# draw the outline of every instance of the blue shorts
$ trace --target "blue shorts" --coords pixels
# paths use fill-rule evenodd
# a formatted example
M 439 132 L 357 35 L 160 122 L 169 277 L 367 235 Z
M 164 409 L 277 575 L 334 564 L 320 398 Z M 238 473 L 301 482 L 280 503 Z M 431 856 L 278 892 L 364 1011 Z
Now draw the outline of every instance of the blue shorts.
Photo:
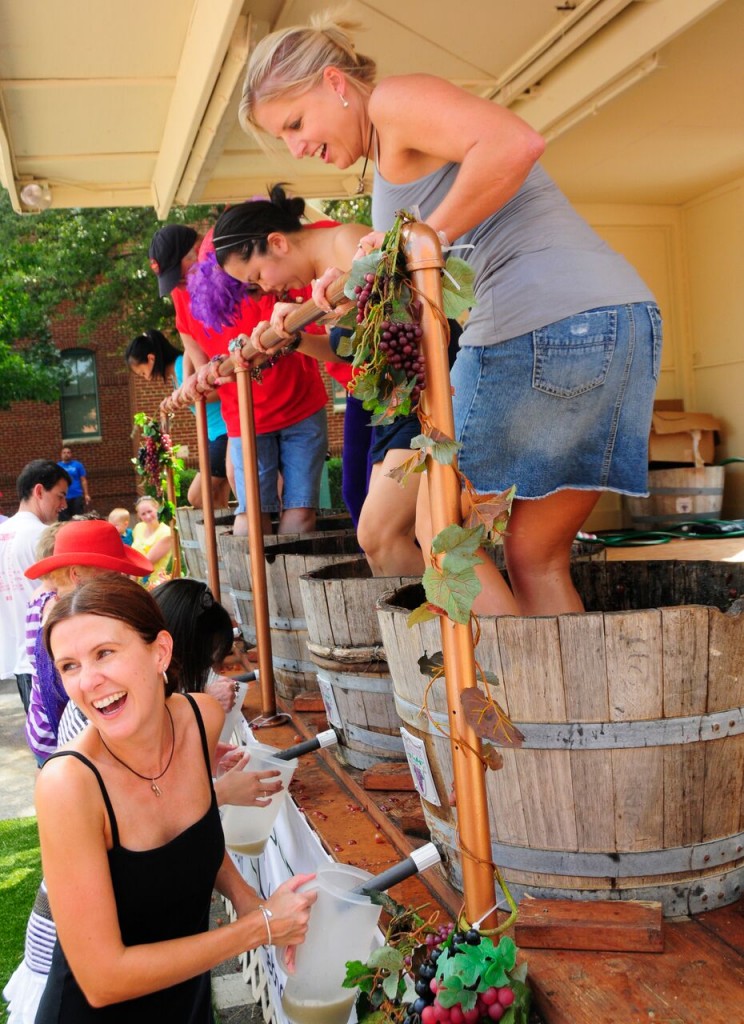
M 262 510 L 269 513 L 292 508 L 318 508 L 321 478 L 328 447 L 327 415 L 325 408 L 293 425 L 278 431 L 256 435 L 259 475 L 259 485 Z M 246 512 L 244 471 L 240 438 L 232 437 L 229 440 L 235 475 L 236 495 L 238 502 L 237 515 Z M 278 493 L 278 476 L 280 472 L 284 480 L 281 502 Z
M 661 315 L 651 302 L 588 310 L 513 339 L 489 346 L 467 346 L 467 330 L 452 372 L 453 404 L 457 439 L 462 442 L 458 466 L 480 493 L 501 491 L 516 483 L 518 498 L 541 498 L 562 489 L 609 490 L 640 496 L 647 491 L 648 445 L 653 401 L 660 368 L 662 340 Z
M 226 470 L 226 456 L 228 439 L 227 434 L 223 434 L 208 442 L 210 471 L 212 477 L 224 479 L 227 475 Z

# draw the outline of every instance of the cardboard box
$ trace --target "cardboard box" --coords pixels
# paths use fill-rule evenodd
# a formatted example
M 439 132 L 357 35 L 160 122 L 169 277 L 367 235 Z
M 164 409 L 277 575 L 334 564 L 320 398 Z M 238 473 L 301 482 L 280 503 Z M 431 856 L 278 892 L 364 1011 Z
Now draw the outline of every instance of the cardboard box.
M 669 463 L 700 466 L 714 462 L 715 436 L 721 425 L 711 414 L 686 412 L 682 410 L 660 409 L 657 404 L 654 408 L 652 419 L 652 428 L 649 441 L 649 463 Z

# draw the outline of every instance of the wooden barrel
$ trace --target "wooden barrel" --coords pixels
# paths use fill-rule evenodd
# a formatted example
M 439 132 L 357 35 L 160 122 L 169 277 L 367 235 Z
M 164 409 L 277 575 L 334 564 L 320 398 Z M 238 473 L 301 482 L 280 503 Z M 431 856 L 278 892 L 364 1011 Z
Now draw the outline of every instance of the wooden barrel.
M 267 595 L 276 694 L 289 702 L 302 691 L 317 690 L 316 667 L 310 659 L 306 644 L 307 632 L 299 586 L 299 577 L 331 562 L 348 560 L 350 556 L 360 554 L 354 531 L 340 531 L 309 537 L 305 535 L 294 541 L 271 544 L 265 548 Z M 243 544 L 244 584 L 251 580 L 251 555 L 245 546 L 245 538 L 238 538 Z M 234 564 L 239 561 L 237 557 L 229 562 L 232 579 L 239 579 Z M 241 616 L 251 602 L 245 601 Z
M 206 581 L 206 564 L 195 529 L 197 517 L 204 519 L 202 509 L 196 509 L 190 506 L 182 506 L 176 508 L 176 514 L 184 563 L 188 575 L 193 578 Z
M 652 561 L 573 564 L 572 572 L 587 609 L 586 613 L 538 617 L 481 617 L 477 661 L 500 679 L 492 694 L 526 736 L 522 748 L 502 748 L 504 768 L 486 773 L 493 855 L 516 895 L 660 900 L 668 915 L 697 912 L 739 899 L 744 878 L 744 687 L 744 602 L 734 600 L 744 592 L 744 563 Z M 455 815 L 448 802 L 452 778 L 450 742 L 436 727 L 449 731 L 443 681 L 429 689 L 430 722 L 420 711 L 427 678 L 421 675 L 417 659 L 442 649 L 437 621 L 407 628 L 406 617 L 424 598 L 420 586 L 395 591 L 378 605 L 383 642 L 388 655 L 398 713 L 425 750 L 437 795 L 421 802 L 434 839 L 445 849 L 446 873 L 455 885 L 462 884 Z
M 406 760 L 400 732 L 400 720 L 395 709 L 392 682 L 383 646 L 375 604 L 378 598 L 391 589 L 415 582 L 412 578 L 390 577 L 374 577 L 365 558 L 336 562 L 302 576 L 299 583 L 307 630 L 307 645 L 311 660 L 317 665 L 317 679 L 329 722 L 337 731 L 339 742 L 334 751 L 340 762 L 361 770 L 381 762 Z
M 676 526 L 680 523 L 692 520 L 720 519 L 723 500 L 725 466 L 701 466 L 649 471 L 649 496 L 645 498 L 626 496 L 625 503 L 634 529 L 647 531 Z
M 253 599 L 247 536 L 236 536 L 229 530 L 217 537 L 221 558 L 225 565 L 229 591 L 233 606 L 233 614 L 241 629 L 244 639 L 251 644 L 255 644 L 256 640 L 255 617 L 253 609 Z M 311 539 L 333 535 L 355 536 L 350 517 L 342 514 L 332 514 L 317 519 L 318 530 L 304 534 L 279 534 L 263 535 L 264 549 L 280 543 L 291 543 L 304 539 Z

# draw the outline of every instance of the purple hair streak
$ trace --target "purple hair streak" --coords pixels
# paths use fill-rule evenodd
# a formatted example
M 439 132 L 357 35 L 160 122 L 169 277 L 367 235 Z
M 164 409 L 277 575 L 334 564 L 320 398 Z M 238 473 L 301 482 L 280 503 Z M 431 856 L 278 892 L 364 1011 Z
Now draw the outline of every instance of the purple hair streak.
M 211 330 L 218 331 L 235 324 L 242 301 L 249 295 L 249 287 L 226 273 L 217 262 L 213 249 L 201 260 L 192 267 L 187 276 L 187 286 L 191 301 L 191 311 L 195 317 Z

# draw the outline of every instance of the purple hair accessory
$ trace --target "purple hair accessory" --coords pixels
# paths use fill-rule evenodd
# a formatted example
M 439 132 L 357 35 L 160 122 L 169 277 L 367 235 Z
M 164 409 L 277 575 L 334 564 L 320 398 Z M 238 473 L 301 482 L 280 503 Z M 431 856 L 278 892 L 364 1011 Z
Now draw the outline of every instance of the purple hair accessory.
M 191 312 L 207 328 L 218 332 L 236 323 L 242 302 L 249 294 L 248 287 L 225 272 L 218 264 L 214 251 L 210 251 L 204 258 L 193 266 L 187 277 L 187 286 L 191 301 Z

